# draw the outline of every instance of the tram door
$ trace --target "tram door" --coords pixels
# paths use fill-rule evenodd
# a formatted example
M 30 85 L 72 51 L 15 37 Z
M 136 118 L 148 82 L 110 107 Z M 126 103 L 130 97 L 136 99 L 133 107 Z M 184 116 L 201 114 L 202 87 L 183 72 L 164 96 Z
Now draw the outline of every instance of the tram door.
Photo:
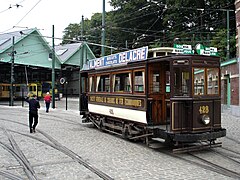
M 149 67 L 149 71 L 148 78 L 149 86 L 148 93 L 149 91 L 148 97 L 149 97 L 148 101 L 150 106 L 150 111 L 152 112 L 149 112 L 151 121 L 155 125 L 165 124 L 166 120 L 165 119 L 166 112 L 165 111 L 165 99 L 166 79 L 166 75 L 165 68 L 162 64 L 156 63 L 158 64 L 150 64 Z
M 80 88 L 79 86 L 81 96 L 80 97 L 80 113 L 81 115 L 85 115 L 85 114 L 88 109 L 88 103 L 87 90 L 88 80 L 87 75 L 86 73 L 82 73 L 81 75 L 80 84 Z

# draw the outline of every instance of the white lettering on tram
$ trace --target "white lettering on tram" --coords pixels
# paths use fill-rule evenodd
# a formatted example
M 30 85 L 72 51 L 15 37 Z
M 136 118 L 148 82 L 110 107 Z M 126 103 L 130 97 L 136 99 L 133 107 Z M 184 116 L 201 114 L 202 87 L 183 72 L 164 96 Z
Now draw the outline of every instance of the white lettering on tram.
M 119 53 L 119 62 L 122 63 L 133 61 L 137 61 L 145 59 L 146 53 L 144 48 L 140 49 L 138 49 L 127 52 L 125 52 Z

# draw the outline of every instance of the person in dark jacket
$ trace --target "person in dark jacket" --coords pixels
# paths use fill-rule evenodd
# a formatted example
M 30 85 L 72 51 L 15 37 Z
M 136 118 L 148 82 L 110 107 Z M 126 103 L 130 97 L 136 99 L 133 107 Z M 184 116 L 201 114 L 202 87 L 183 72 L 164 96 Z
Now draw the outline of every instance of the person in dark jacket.
M 38 109 L 40 108 L 40 104 L 38 100 L 37 99 L 36 95 L 35 94 L 31 97 L 28 96 L 26 99 L 26 102 L 30 103 L 29 104 L 29 123 L 30 133 L 34 133 L 33 132 L 35 133 L 35 129 L 38 123 Z M 33 124 L 33 120 L 34 118 L 34 122 Z

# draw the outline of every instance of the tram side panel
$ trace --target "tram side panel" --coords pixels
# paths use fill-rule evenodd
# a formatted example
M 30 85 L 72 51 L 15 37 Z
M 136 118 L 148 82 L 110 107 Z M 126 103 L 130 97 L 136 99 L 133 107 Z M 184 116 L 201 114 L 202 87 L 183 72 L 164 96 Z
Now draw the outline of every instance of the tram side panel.
M 88 109 L 90 113 L 100 114 L 106 116 L 121 119 L 139 123 L 147 124 L 146 117 L 146 112 L 144 106 L 145 103 L 143 99 L 122 96 L 106 95 L 108 94 L 104 95 L 96 94 L 98 95 L 89 95 L 88 102 Z
M 189 131 L 189 130 L 191 127 L 192 117 L 191 119 L 192 114 L 191 109 L 191 105 L 185 101 L 172 101 L 171 104 L 171 115 L 170 113 L 171 121 L 171 131 L 174 132 L 184 132 Z

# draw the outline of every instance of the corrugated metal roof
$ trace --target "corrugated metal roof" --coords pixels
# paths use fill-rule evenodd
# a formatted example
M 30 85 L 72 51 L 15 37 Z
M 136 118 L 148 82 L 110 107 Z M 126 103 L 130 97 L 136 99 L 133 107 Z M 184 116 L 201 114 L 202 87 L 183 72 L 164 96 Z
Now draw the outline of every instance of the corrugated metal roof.
M 16 52 L 15 59 L 15 63 L 18 64 L 35 66 L 47 68 L 51 68 L 52 67 L 52 63 L 50 59 L 48 57 L 52 50 L 48 43 L 43 37 L 37 29 L 26 29 L 24 30 L 6 33 L 4 34 L 0 34 L 0 58 L 1 62 L 9 62 L 11 59 L 10 53 L 12 52 L 12 40 L 13 36 L 15 38 L 14 43 L 14 47 Z M 61 63 L 57 55 L 56 57 L 55 68 L 61 68 Z
M 84 61 L 87 61 L 87 59 L 94 59 L 95 57 L 95 56 L 89 47 L 86 43 L 73 43 L 71 44 L 67 44 L 55 46 L 55 53 L 59 58 L 62 64 L 74 65 L 79 66 L 80 64 L 80 60 L 82 59 L 81 55 L 82 57 L 81 51 L 83 47 L 83 57 Z
M 21 40 L 22 39 L 26 37 L 26 36 L 34 31 L 36 31 L 36 29 L 24 29 L 26 30 L 12 32 L 1 34 L 0 35 L 0 40 L 4 41 L 2 42 L 4 43 L 0 43 L 0 53 L 4 52 L 4 51 L 12 46 L 12 39 L 14 35 L 15 40 L 15 44 Z M 5 41 L 6 40 L 8 41 Z
M 13 35 L 15 39 L 14 44 L 15 49 L 17 53 L 15 57 L 15 64 L 19 64 L 51 68 L 51 59 L 49 59 L 49 53 L 51 55 L 52 49 L 44 38 L 37 29 L 24 29 L 26 30 L 12 32 L 3 34 L 0 34 L 0 62 L 9 62 L 11 59 L 10 53 L 12 52 L 12 41 Z M 89 59 L 94 59 L 95 57 L 93 53 L 89 47 L 86 43 L 75 43 L 69 44 L 59 45 L 55 46 L 55 57 L 56 62 L 55 67 L 60 69 L 61 64 L 65 64 L 79 66 L 80 64 L 80 60 L 83 59 L 85 63 Z M 83 48 L 83 55 L 81 52 L 81 48 Z
M 82 44 L 83 43 L 74 43 L 72 44 L 67 44 L 55 46 L 55 50 L 56 54 L 59 58 L 62 64 L 64 64 L 64 62 L 68 61 L 71 56 L 78 51 L 79 51 Z

